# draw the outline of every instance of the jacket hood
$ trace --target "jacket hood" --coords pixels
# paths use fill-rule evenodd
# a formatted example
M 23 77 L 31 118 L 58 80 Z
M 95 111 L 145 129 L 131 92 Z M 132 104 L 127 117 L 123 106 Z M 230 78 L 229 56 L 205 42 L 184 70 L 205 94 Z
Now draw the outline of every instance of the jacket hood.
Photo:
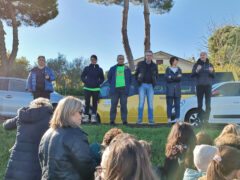
M 200 59 L 198 59 L 197 64 L 202 65 L 205 63 Z M 209 64 L 209 59 L 207 57 L 206 63 Z
M 52 114 L 53 113 L 53 109 L 50 107 L 41 107 L 37 108 L 24 108 L 20 109 L 19 113 L 18 114 L 20 121 L 26 123 L 31 123 L 35 122 L 40 121 L 45 118 L 49 118 Z

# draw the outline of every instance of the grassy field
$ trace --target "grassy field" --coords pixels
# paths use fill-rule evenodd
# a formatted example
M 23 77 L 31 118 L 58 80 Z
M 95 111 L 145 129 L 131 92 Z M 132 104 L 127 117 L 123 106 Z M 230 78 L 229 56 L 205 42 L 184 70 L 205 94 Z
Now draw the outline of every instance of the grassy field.
M 162 166 L 164 157 L 165 146 L 167 137 L 170 130 L 170 128 L 168 127 L 159 127 L 155 128 L 143 127 L 136 127 L 120 126 L 116 126 L 119 128 L 123 130 L 124 132 L 132 134 L 138 137 L 139 140 L 142 139 L 152 143 L 151 150 L 152 148 L 152 156 L 151 160 L 154 165 L 158 167 Z M 10 153 L 8 151 L 13 145 L 15 141 L 16 131 L 7 131 L 3 130 L 1 123 L 0 125 L 0 143 L 1 141 L 0 150 L 0 179 L 3 179 L 3 176 L 6 168 Z M 101 142 L 104 135 L 108 130 L 112 128 L 112 126 L 104 125 L 85 125 L 81 127 L 85 130 L 84 131 L 88 134 L 89 143 L 96 142 Z M 196 128 L 198 129 L 194 129 L 195 132 L 204 131 L 208 133 L 214 138 L 216 138 L 219 134 L 222 129 L 223 128 L 212 128 L 202 129 Z

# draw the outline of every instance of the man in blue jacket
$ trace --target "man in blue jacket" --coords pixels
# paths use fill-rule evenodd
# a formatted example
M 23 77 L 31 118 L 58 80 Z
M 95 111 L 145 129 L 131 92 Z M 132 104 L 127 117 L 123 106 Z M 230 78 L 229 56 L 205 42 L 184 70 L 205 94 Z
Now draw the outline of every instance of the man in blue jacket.
M 118 64 L 110 68 L 110 69 L 108 73 L 108 79 L 110 86 L 111 103 L 110 118 L 110 124 L 113 125 L 115 124 L 116 115 L 117 111 L 117 105 L 120 98 L 121 115 L 121 118 L 125 126 L 127 123 L 127 99 L 131 82 L 131 73 L 130 69 L 126 66 L 124 64 L 124 57 L 123 55 L 119 55 L 118 54 L 117 59 Z
M 207 57 L 207 53 L 205 52 L 201 52 L 200 54 L 200 58 L 194 66 L 192 72 L 192 77 L 196 77 L 197 79 L 197 84 L 196 89 L 197 93 L 198 105 L 198 116 L 200 120 L 204 121 L 208 121 L 211 109 L 211 102 L 212 86 L 213 80 L 215 76 L 215 71 L 213 65 L 210 63 L 208 58 Z M 204 113 L 202 109 L 203 103 L 203 99 L 205 95 L 205 100 L 206 110 Z
M 97 63 L 97 57 L 96 55 L 92 55 L 90 59 L 91 59 L 91 63 L 89 66 L 85 67 L 81 76 L 82 83 L 83 82 L 84 82 L 84 86 L 85 106 L 85 110 L 84 117 L 82 121 L 85 122 L 89 122 L 89 116 L 90 100 L 92 96 L 92 108 L 91 121 L 92 123 L 96 123 L 97 121 L 96 116 L 97 110 L 97 106 L 100 89 L 100 85 L 102 84 L 104 80 L 104 76 L 102 68 L 101 69 Z
M 53 72 L 52 69 L 46 66 L 46 60 L 44 56 L 39 56 L 38 59 L 38 66 L 33 68 L 30 72 L 27 82 L 27 89 L 28 91 L 33 93 L 34 99 L 41 97 L 45 98 L 50 99 L 50 93 L 54 92 L 53 91 L 53 88 L 52 81 L 56 80 Z

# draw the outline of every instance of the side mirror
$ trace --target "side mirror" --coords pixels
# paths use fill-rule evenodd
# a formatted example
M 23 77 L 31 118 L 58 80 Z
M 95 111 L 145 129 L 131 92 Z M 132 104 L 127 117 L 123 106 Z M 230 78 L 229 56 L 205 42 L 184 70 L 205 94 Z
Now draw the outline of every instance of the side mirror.
M 220 94 L 220 92 L 218 91 L 212 91 L 212 96 L 219 96 Z

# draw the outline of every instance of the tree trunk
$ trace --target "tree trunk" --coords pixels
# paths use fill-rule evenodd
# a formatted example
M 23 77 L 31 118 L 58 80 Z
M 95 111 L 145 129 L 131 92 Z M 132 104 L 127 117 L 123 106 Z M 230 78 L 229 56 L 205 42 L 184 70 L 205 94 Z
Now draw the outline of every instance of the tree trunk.
M 12 51 L 8 59 L 7 53 L 5 41 L 5 33 L 2 21 L 0 19 L 0 61 L 1 65 L 0 68 L 0 75 L 3 76 L 8 76 L 10 69 L 12 64 L 16 58 L 17 55 L 19 42 L 18 37 L 18 25 L 14 11 L 12 7 L 9 8 L 11 15 L 12 24 L 13 30 L 13 40 Z
M 150 20 L 149 18 L 150 14 L 148 0 L 144 0 L 144 11 L 145 27 L 145 32 L 144 47 L 145 52 L 146 50 L 150 50 Z
M 3 24 L 0 18 L 0 65 L 1 63 L 0 70 L 0 75 L 2 76 L 6 76 L 7 74 L 7 64 L 8 60 L 6 48 L 5 39 L 5 34 L 7 33 L 5 33 Z
M 124 6 L 122 16 L 122 40 L 124 48 L 125 53 L 129 64 L 129 69 L 130 67 L 131 71 L 134 71 L 135 69 L 135 67 L 132 53 L 129 43 L 127 31 L 128 14 L 129 8 L 129 0 L 124 0 Z
M 12 21 L 13 33 L 13 41 L 12 50 L 11 54 L 9 58 L 9 67 L 10 67 L 16 58 L 18 50 L 19 41 L 18 36 L 18 22 L 16 20 L 16 16 L 12 7 L 11 8 L 11 17 Z

